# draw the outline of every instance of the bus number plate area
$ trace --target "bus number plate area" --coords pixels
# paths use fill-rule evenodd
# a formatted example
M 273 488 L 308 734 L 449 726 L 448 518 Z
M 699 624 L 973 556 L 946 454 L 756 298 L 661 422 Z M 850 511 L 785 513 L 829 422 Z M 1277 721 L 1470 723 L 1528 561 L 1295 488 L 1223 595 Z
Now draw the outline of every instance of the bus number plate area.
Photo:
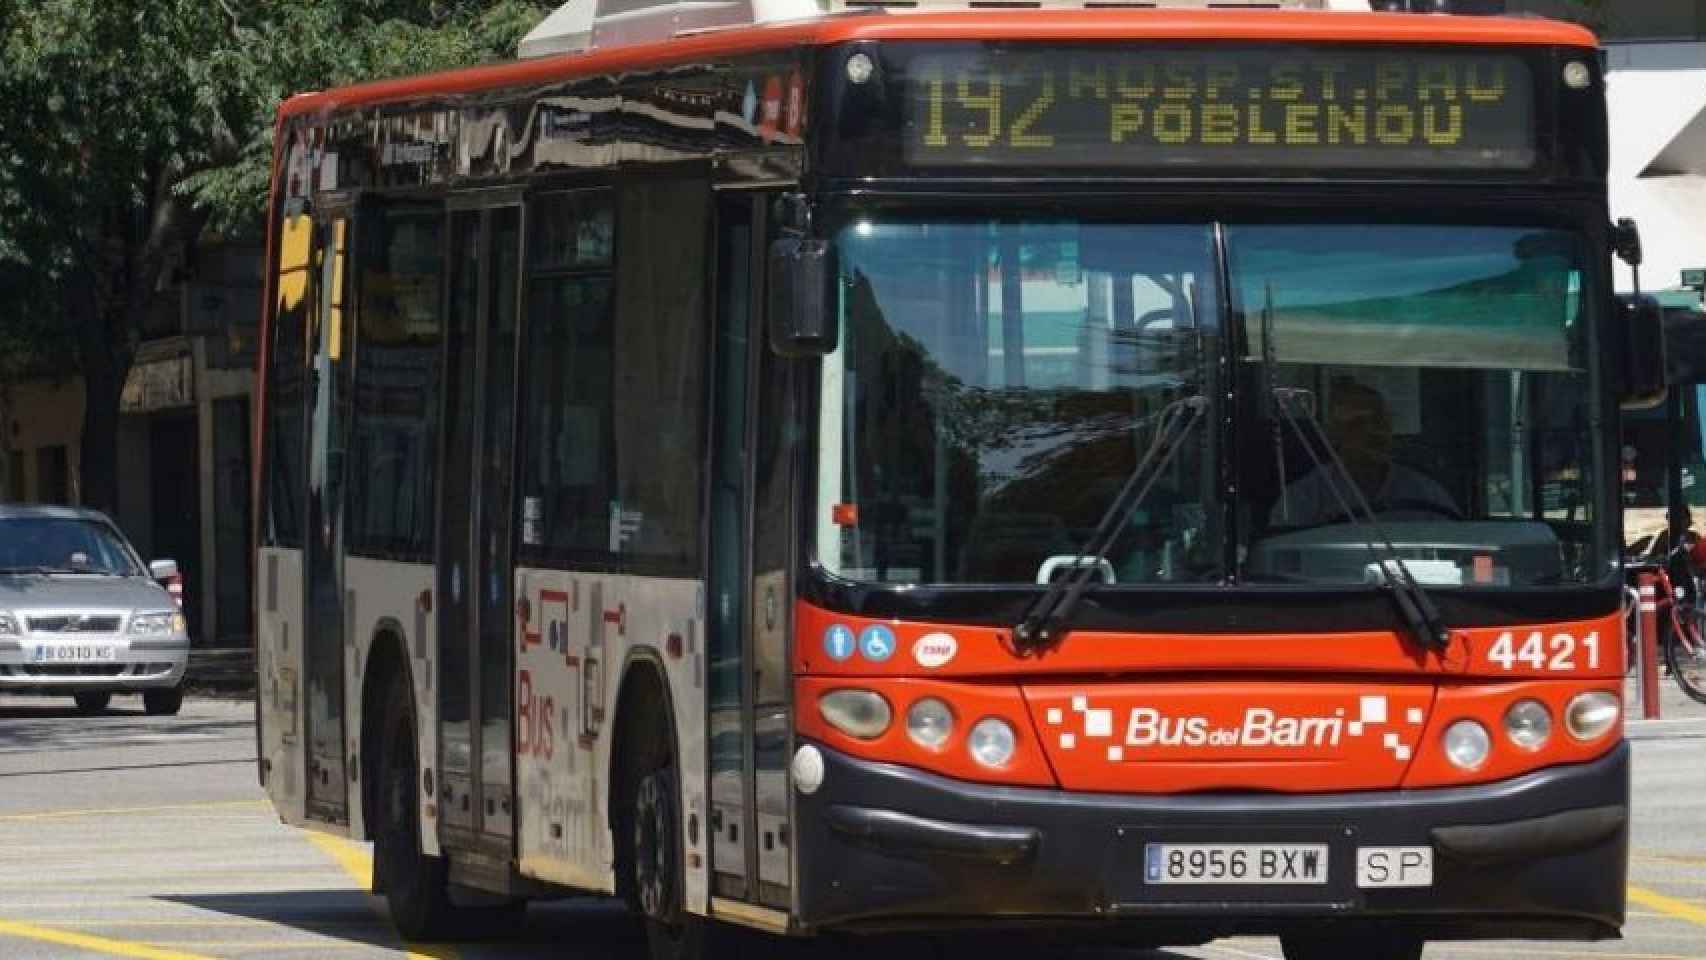
M 1312 906 L 1349 905 L 1361 899 L 1356 884 L 1358 830 L 1342 825 L 1221 825 L 1172 825 L 1130 826 L 1119 829 L 1111 850 L 1109 889 L 1117 904 L 1147 905 L 1210 903 L 1293 904 Z
M 1145 883 L 1153 884 L 1218 885 L 1326 885 L 1329 872 L 1329 847 L 1324 844 L 1192 844 L 1150 843 L 1145 845 L 1144 866 Z

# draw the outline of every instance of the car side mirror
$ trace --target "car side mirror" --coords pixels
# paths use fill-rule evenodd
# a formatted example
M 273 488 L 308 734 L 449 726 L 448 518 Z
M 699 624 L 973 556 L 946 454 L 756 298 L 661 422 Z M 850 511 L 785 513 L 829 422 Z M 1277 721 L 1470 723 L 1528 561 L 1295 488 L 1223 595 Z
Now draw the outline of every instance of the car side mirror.
M 768 259 L 767 324 L 771 348 L 778 354 L 787 357 L 821 356 L 834 352 L 838 343 L 838 325 L 830 295 L 830 252 L 827 244 L 809 234 L 789 232 L 771 244 Z
M 1619 400 L 1623 409 L 1648 409 L 1664 401 L 1666 394 L 1666 357 L 1663 312 L 1655 298 L 1638 296 L 1619 297 L 1619 326 L 1622 360 L 1619 376 Z
M 164 582 L 180 576 L 180 572 L 177 562 L 172 559 L 156 559 L 151 562 L 149 566 L 152 578 L 158 581 Z

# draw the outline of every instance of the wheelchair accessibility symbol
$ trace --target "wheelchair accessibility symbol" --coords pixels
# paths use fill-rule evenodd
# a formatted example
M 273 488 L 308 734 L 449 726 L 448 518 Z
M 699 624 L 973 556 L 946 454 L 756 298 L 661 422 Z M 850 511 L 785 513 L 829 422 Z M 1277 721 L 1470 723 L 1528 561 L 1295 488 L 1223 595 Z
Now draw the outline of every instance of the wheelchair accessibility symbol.
M 866 659 L 875 662 L 882 662 L 887 660 L 895 653 L 896 641 L 893 631 L 886 626 L 878 624 L 865 627 L 860 635 L 859 644 L 861 652 Z

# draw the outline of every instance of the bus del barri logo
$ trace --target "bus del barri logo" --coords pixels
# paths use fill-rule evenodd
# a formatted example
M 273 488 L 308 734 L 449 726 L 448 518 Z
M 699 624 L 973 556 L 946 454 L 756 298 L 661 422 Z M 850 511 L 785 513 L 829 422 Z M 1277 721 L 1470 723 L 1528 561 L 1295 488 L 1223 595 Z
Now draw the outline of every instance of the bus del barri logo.
M 1420 728 L 1426 716 L 1421 707 L 1407 708 L 1402 726 L 1391 718 L 1387 696 L 1358 696 L 1354 714 L 1344 706 L 1325 712 L 1288 712 L 1268 706 L 1249 705 L 1233 718 L 1217 718 L 1197 713 L 1172 713 L 1152 705 L 1130 706 L 1115 736 L 1115 709 L 1092 706 L 1088 695 L 1073 696 L 1070 709 L 1049 706 L 1044 715 L 1049 727 L 1059 728 L 1057 743 L 1062 750 L 1076 750 L 1082 742 L 1105 741 L 1109 762 L 1125 761 L 1127 749 L 1139 751 L 1171 748 L 1276 749 L 1332 749 L 1379 730 L 1382 747 L 1400 762 L 1410 760 L 1413 748 L 1399 732 L 1400 727 Z M 1078 718 L 1077 730 L 1070 729 L 1069 714 Z

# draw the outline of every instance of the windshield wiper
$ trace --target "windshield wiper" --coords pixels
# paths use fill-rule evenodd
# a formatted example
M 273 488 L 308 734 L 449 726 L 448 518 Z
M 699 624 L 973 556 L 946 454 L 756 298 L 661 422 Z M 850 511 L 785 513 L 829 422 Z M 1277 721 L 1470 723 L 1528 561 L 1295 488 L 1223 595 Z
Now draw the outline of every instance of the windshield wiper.
M 1449 645 L 1449 634 L 1430 596 L 1414 577 L 1318 420 L 1303 401 L 1313 394 L 1304 388 L 1269 387 L 1280 415 L 1294 431 L 1305 453 L 1322 474 L 1325 485 L 1360 535 L 1380 574 L 1380 581 L 1389 588 L 1400 615 L 1414 638 L 1426 649 L 1443 652 Z
M 1014 649 L 1022 655 L 1031 655 L 1058 643 L 1070 629 L 1070 619 L 1132 511 L 1143 502 L 1195 425 L 1201 420 L 1208 402 L 1199 395 L 1172 401 L 1155 416 L 1155 437 L 1082 549 L 1077 552 L 1066 575 L 1050 584 L 1042 596 L 1032 605 L 1014 631 Z

